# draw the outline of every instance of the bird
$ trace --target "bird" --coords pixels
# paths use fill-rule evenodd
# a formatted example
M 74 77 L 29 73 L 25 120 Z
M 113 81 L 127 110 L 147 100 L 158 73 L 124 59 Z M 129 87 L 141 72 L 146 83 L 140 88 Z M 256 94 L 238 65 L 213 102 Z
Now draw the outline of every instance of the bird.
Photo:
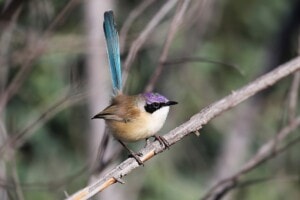
M 106 43 L 109 65 L 113 90 L 113 96 L 109 106 L 91 118 L 94 119 L 104 119 L 111 133 L 130 154 L 137 161 L 139 165 L 143 165 L 143 163 L 139 157 L 141 155 L 131 150 L 127 145 L 127 143 L 134 142 L 145 139 L 147 145 L 149 141 L 149 138 L 153 137 L 167 148 L 169 148 L 169 144 L 163 136 L 156 135 L 163 125 L 164 124 L 168 114 L 170 106 L 177 104 L 177 101 L 171 101 L 161 94 L 152 92 L 147 92 L 134 95 L 127 95 L 122 93 L 122 77 L 118 34 L 114 19 L 113 11 L 105 11 L 103 26 Z

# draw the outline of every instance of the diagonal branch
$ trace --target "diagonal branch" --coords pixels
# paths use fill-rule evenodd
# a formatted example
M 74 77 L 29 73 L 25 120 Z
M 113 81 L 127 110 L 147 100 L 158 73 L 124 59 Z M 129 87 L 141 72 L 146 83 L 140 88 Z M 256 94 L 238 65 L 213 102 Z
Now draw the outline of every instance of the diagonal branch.
M 179 141 L 184 137 L 192 133 L 196 132 L 211 120 L 221 114 L 225 111 L 237 105 L 260 91 L 274 84 L 281 79 L 295 72 L 300 69 L 300 57 L 298 57 L 282 65 L 270 72 L 260 77 L 259 78 L 224 98 L 208 106 L 193 116 L 186 122 L 174 129 L 164 136 L 171 146 L 172 145 Z M 138 163 L 133 158 L 129 158 L 93 183 L 84 188 L 67 198 L 67 200 L 81 200 L 89 198 L 113 184 L 119 181 L 123 177 L 130 173 L 135 168 L 139 167 Z M 140 159 L 145 162 L 153 157 L 157 154 L 163 152 L 165 149 L 157 141 L 152 143 L 140 151 L 143 155 Z
M 46 44 L 45 43 L 46 39 L 50 34 L 50 33 L 58 24 L 66 14 L 68 11 L 74 7 L 75 3 L 78 3 L 78 0 L 70 0 L 65 6 L 58 14 L 42 35 L 41 38 L 36 41 L 35 46 L 33 50 L 29 52 L 29 54 L 24 61 L 20 68 L 18 72 L 15 76 L 10 83 L 7 88 L 0 97 L 0 113 L 3 111 L 6 105 L 9 101 L 18 91 L 22 86 L 23 83 L 26 79 L 30 73 L 33 67 L 33 63 L 38 57 L 44 53 Z
M 146 41 L 148 37 L 159 23 L 173 7 L 174 7 L 178 0 L 171 0 L 167 1 L 152 19 L 147 25 L 144 30 L 143 30 L 139 36 L 132 44 L 127 57 L 124 64 L 123 77 L 124 83 L 125 83 L 127 78 L 129 69 L 139 50 Z
M 289 93 L 288 104 L 288 117 L 289 121 L 291 121 L 295 118 L 296 114 L 298 99 L 299 94 L 300 78 L 300 72 L 296 72 L 298 73 L 295 73 L 293 78 Z M 298 37 L 298 55 L 300 55 L 300 37 Z
M 185 0 L 185 1 L 178 3 L 178 7 L 169 28 L 166 40 L 165 41 L 163 49 L 159 59 L 159 63 L 150 79 L 150 80 L 146 87 L 145 92 L 149 92 L 153 90 L 154 86 L 158 79 L 163 69 L 164 65 L 164 63 L 167 59 L 172 42 L 176 34 L 182 23 L 184 16 L 185 13 L 186 15 L 186 11 L 190 2 L 189 0 Z
M 249 172 L 269 159 L 274 157 L 280 153 L 284 152 L 284 151 L 300 141 L 298 138 L 289 142 L 281 147 L 277 143 L 282 141 L 291 133 L 300 126 L 300 115 L 295 120 L 291 122 L 274 136 L 273 138 L 260 147 L 260 148 L 257 152 L 239 171 L 232 175 L 228 177 L 221 180 L 210 189 L 204 196 L 201 200 L 214 200 L 219 199 L 231 190 L 236 187 L 237 187 L 243 175 Z
M 127 34 L 132 24 L 144 11 L 146 9 L 153 3 L 157 0 L 144 0 L 146 1 L 142 1 L 135 9 L 131 11 L 123 25 L 120 31 L 119 37 L 120 45 L 120 50 L 121 54 L 123 54 L 126 48 L 126 45 L 125 45 L 127 37 Z
M 297 105 L 298 101 L 298 97 L 300 82 L 300 72 L 296 72 L 294 75 L 291 87 L 290 89 L 289 98 L 288 108 L 289 120 L 290 121 L 294 120 L 294 119 L 296 115 Z
M 7 139 L 0 148 L 0 159 L 1 157 L 2 159 L 5 154 L 11 153 L 12 149 L 14 151 L 21 147 L 25 142 L 29 138 L 34 134 L 36 129 L 38 129 L 41 125 L 45 123 L 59 112 L 67 107 L 69 107 L 83 100 L 84 99 L 84 95 L 64 95 L 61 99 L 61 97 L 52 104 L 40 114 L 37 118 L 32 121 L 23 129 L 15 134 L 10 138 Z

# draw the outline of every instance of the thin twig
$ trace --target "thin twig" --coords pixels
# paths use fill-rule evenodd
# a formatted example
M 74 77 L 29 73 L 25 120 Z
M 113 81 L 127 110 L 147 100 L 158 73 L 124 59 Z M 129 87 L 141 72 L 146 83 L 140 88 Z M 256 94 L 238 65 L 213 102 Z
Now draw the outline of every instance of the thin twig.
M 236 65 L 228 63 L 226 63 L 221 61 L 213 60 L 208 58 L 200 57 L 181 57 L 183 58 L 179 58 L 172 60 L 168 60 L 163 63 L 163 65 L 178 65 L 191 62 L 201 62 L 213 64 L 220 65 L 231 68 L 238 72 L 240 75 L 244 75 L 244 72 L 240 70 L 240 67 Z
M 294 75 L 292 83 L 290 90 L 289 97 L 288 112 L 289 116 L 289 121 L 291 121 L 295 118 L 296 114 L 298 99 L 299 92 L 300 76 L 300 72 L 296 72 Z
M 289 99 L 288 106 L 288 115 L 289 121 L 295 120 L 294 119 L 296 115 L 297 107 L 298 98 L 299 94 L 300 76 L 300 72 L 296 72 L 294 75 L 292 83 L 290 89 L 289 96 L 288 101 Z M 298 55 L 300 55 L 300 38 L 298 35 Z
M 187 11 L 185 23 L 182 26 L 181 30 L 189 31 L 187 35 L 196 34 L 196 36 L 192 37 L 187 37 L 184 42 L 184 47 L 180 48 L 184 51 L 181 52 L 181 56 L 194 55 L 196 50 L 198 53 L 200 48 L 201 49 L 203 41 L 206 35 L 213 31 L 218 26 L 218 22 L 222 19 L 222 11 L 225 9 L 222 9 L 222 5 L 221 1 L 213 0 L 198 0 L 193 2 L 193 4 Z M 195 37 L 197 37 L 197 41 L 195 43 Z
M 175 14 L 173 19 L 170 25 L 166 39 L 164 45 L 163 50 L 159 59 L 159 63 L 154 72 L 147 85 L 145 89 L 146 93 L 152 91 L 154 86 L 158 79 L 162 71 L 164 65 L 163 64 L 167 59 L 170 47 L 174 38 L 176 33 L 180 27 L 187 9 L 190 2 L 190 0 L 184 0 L 179 3 Z
M 115 152 L 110 152 L 110 156 L 105 157 L 106 153 L 108 149 L 109 137 L 110 139 L 109 133 L 108 135 L 109 129 L 106 127 L 104 131 L 103 137 L 101 139 L 98 149 L 98 153 L 94 162 L 94 163 L 90 165 L 93 166 L 91 172 L 92 170 L 92 174 L 96 174 L 95 173 L 99 174 L 109 165 L 118 158 L 120 154 L 122 149 L 120 145 L 112 150 Z
M 14 31 L 16 27 L 16 23 L 22 10 L 22 6 L 19 6 L 14 12 L 14 13 L 10 22 L 3 26 L 0 24 L 2 31 L 2 33 L 0 33 L 0 67 L 0 97 L 5 87 L 6 83 L 8 79 L 8 55 L 10 51 L 10 47 L 11 43 L 14 38 L 13 35 L 13 31 Z
M 12 164 L 13 165 L 12 174 L 13 181 L 16 189 L 17 199 L 19 200 L 23 200 L 25 199 L 24 196 L 20 183 L 19 176 L 18 177 L 17 166 L 16 161 L 17 160 L 13 159 Z
M 204 196 L 201 200 L 213 200 L 220 199 L 220 197 L 225 195 L 228 191 L 237 186 L 240 179 L 243 175 L 249 172 L 257 167 L 269 159 L 274 157 L 278 154 L 293 146 L 294 144 L 298 143 L 300 138 L 297 138 L 286 144 L 282 147 L 278 147 L 278 143 L 282 141 L 290 134 L 296 129 L 300 126 L 300 116 L 293 121 L 276 134 L 273 138 L 260 147 L 260 148 L 254 156 L 237 172 L 235 174 L 221 180 L 212 187 Z
M 74 7 L 74 6 L 81 1 L 77 0 L 71 0 L 69 1 L 68 1 L 62 9 L 56 16 L 54 19 L 49 25 L 44 32 L 44 35 L 46 35 L 51 32 L 63 21 L 64 17 L 66 17 L 67 13 L 71 11 Z
M 28 56 L 26 56 L 26 59 L 20 67 L 20 69 L 7 88 L 3 93 L 0 98 L 0 113 L 2 112 L 7 103 L 18 91 L 28 76 L 32 69 L 34 60 L 40 56 L 45 51 L 46 41 L 48 40 L 45 38 L 49 36 L 51 31 L 55 28 L 63 17 L 70 9 L 74 7 L 74 3 L 79 1 L 77 0 L 70 0 L 59 13 L 48 27 L 40 39 L 37 39 L 34 49 L 30 51 Z
M 50 190 L 54 190 L 61 187 L 69 184 L 77 178 L 81 176 L 86 172 L 88 171 L 90 172 L 91 171 L 88 166 L 87 164 L 73 174 L 65 177 L 61 179 L 56 179 L 53 181 L 34 182 L 30 183 L 26 182 L 18 182 L 18 185 L 22 186 L 23 189 L 38 190 L 46 189 Z M 7 179 L 0 178 L 0 186 L 9 189 L 16 189 L 16 185 L 10 181 L 6 180 Z
M 164 136 L 170 145 L 172 145 L 179 141 L 186 136 L 201 129 L 206 124 L 211 120 L 226 111 L 244 101 L 258 92 L 274 84 L 281 79 L 295 72 L 300 69 L 300 57 L 298 57 L 282 65 L 245 86 L 222 99 L 203 109 L 203 110 L 191 117 L 191 119 L 174 129 Z M 83 200 L 91 197 L 113 184 L 139 166 L 135 159 L 129 158 L 103 176 L 93 183 L 75 193 L 66 200 Z M 144 162 L 150 159 L 159 153 L 163 152 L 165 149 L 157 140 L 140 151 L 143 156 L 139 158 Z M 252 164 L 251 162 L 245 166 L 248 167 Z M 300 117 L 299 122 L 300 124 Z
M 66 95 L 62 97 L 64 98 L 60 98 L 57 100 L 44 111 L 35 119 L 27 126 L 19 132 L 15 134 L 14 135 L 14 136 L 8 139 L 0 148 L 0 158 L 2 158 L 4 153 L 8 150 L 15 150 L 21 146 L 26 140 L 34 134 L 34 131 L 47 121 L 57 114 L 59 112 L 67 107 L 69 107 L 83 100 L 84 96 L 82 95 L 74 96 Z
M 145 1 L 141 1 L 141 2 L 137 7 L 132 10 L 126 19 L 120 31 L 119 42 L 120 40 L 120 51 L 121 55 L 123 54 L 126 48 L 126 42 L 128 31 L 135 20 L 137 18 L 143 13 L 145 9 L 147 9 L 150 5 L 156 1 L 157 0 L 143 0 Z
M 284 177 L 283 176 L 284 180 L 282 180 L 282 177 L 278 178 L 279 177 L 267 177 L 263 178 L 253 179 L 243 181 L 235 180 L 231 185 L 227 185 L 229 186 L 221 192 L 217 194 L 214 198 L 216 200 L 222 199 L 227 193 L 234 189 L 238 189 L 247 187 L 271 181 L 274 181 L 275 179 L 279 179 L 280 181 L 299 181 L 299 177 L 295 176 L 290 176 L 288 177 Z M 298 141 L 299 143 L 299 140 Z
M 292 176 L 276 177 L 268 177 L 253 179 L 243 181 L 239 183 L 237 187 L 239 188 L 243 188 L 251 186 L 258 184 L 264 183 L 272 181 L 281 181 L 279 182 L 286 181 L 284 182 L 291 181 L 299 181 L 299 174 L 298 176 L 294 175 L 296 176 Z
M 133 62 L 135 58 L 137 53 L 154 29 L 159 23 L 166 15 L 175 5 L 178 1 L 179 0 L 168 0 L 161 8 L 147 25 L 144 30 L 143 30 L 139 36 L 132 44 L 127 57 L 124 64 L 123 76 L 124 84 L 122 85 L 125 85 L 130 67 Z

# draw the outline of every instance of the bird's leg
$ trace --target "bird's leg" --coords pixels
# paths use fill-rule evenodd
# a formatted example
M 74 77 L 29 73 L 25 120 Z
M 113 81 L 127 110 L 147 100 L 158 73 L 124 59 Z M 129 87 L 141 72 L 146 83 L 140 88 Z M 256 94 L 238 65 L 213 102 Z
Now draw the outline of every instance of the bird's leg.
M 143 161 L 138 157 L 139 155 L 140 157 L 141 153 L 136 153 L 134 152 L 130 149 L 129 149 L 127 145 L 120 140 L 118 140 L 123 147 L 130 153 L 130 157 L 131 156 L 137 161 L 139 165 L 144 165 Z
M 150 143 L 150 137 L 146 138 L 146 143 L 144 147 L 145 149 L 149 144 L 150 146 L 151 141 Z
M 169 149 L 170 145 L 168 141 L 162 136 L 153 135 L 152 137 L 153 137 L 160 142 L 160 144 L 164 145 L 165 147 Z

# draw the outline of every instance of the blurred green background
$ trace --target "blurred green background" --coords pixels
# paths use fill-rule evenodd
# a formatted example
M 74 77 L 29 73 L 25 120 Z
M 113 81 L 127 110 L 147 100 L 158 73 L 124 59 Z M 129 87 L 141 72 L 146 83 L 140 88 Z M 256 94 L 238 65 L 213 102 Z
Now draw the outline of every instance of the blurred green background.
M 98 68 L 104 69 L 106 74 L 99 74 L 99 81 L 91 81 L 89 46 L 89 40 L 93 41 L 91 27 L 102 33 L 103 10 L 113 9 L 119 31 L 132 11 L 145 1 L 99 1 L 33 0 L 29 1 L 15 0 L 0 0 L 0 110 L 1 115 L 0 158 L 0 199 L 52 200 L 64 198 L 64 190 L 71 194 L 87 185 L 93 174 L 89 168 L 89 162 L 92 125 L 101 121 L 91 122 L 90 118 L 101 110 L 94 110 L 91 105 L 90 84 L 99 88 L 98 93 L 108 99 L 111 95 L 109 77 L 104 81 L 108 84 L 102 90 L 103 76 L 109 76 L 103 35 L 99 35 L 103 43 L 93 42 L 105 53 L 99 53 L 99 58 L 105 64 L 99 64 Z M 270 0 L 259 1 L 231 0 L 216 1 L 192 0 L 189 4 L 182 23 L 172 42 L 167 60 L 171 64 L 165 65 L 154 90 L 180 103 L 172 108 L 169 117 L 161 132 L 162 135 L 184 122 L 205 107 L 297 55 L 300 14 L 300 1 Z M 184 200 L 200 199 L 210 187 L 219 180 L 237 171 L 263 144 L 271 138 L 288 122 L 287 105 L 287 98 L 292 78 L 289 77 L 213 120 L 201 130 L 201 136 L 190 135 L 125 178 L 126 185 L 114 185 L 106 191 L 106 195 L 93 199 L 141 199 L 145 200 L 160 199 Z M 245 180 L 265 178 L 269 180 L 246 187 L 238 187 L 223 198 L 230 199 L 262 200 L 271 199 L 300 199 L 300 161 L 298 144 L 247 174 Z M 130 95 L 142 92 L 159 62 L 159 58 L 168 32 L 169 27 L 178 5 L 175 4 L 149 36 L 138 53 L 130 69 L 126 89 Z M 158 11 L 167 2 L 154 0 L 134 21 L 130 27 L 122 53 L 122 62 L 126 59 L 131 45 Z M 108 168 L 119 163 L 128 156 L 125 151 Z M 99 109 L 103 109 L 109 102 L 95 99 L 101 105 Z M 143 146 L 144 142 L 131 145 L 136 151 Z M 111 139 L 110 143 L 113 148 L 120 145 Z M 94 24 L 90 14 L 95 11 L 96 20 Z M 299 130 L 287 139 L 299 136 Z M 174 64 L 184 58 L 185 62 Z M 90 9 L 97 4 L 98 8 Z

